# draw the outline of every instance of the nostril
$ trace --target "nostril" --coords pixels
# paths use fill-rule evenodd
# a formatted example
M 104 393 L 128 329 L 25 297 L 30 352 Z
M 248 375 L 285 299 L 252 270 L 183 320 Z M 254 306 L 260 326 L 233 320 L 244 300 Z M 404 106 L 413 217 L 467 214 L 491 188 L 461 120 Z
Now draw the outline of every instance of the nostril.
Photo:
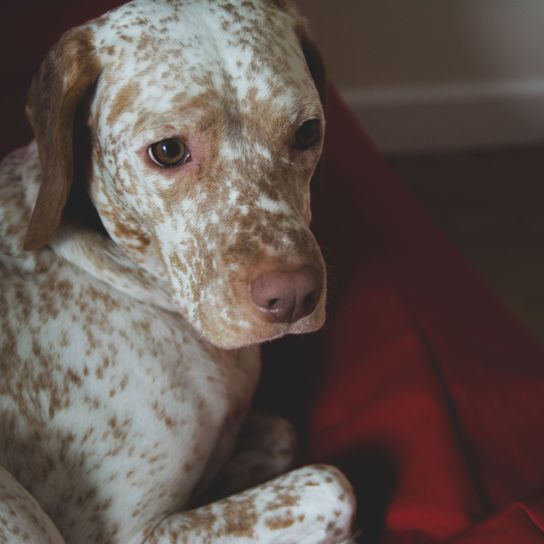
M 317 301 L 317 294 L 316 292 L 312 292 L 307 295 L 304 298 L 302 303 L 302 307 L 304 312 L 311 313 L 315 308 Z
M 272 322 L 293 323 L 312 313 L 316 308 L 322 288 L 321 277 L 317 269 L 307 266 L 294 271 L 271 271 L 263 274 L 250 283 L 250 293 L 252 301 L 263 313 L 266 319 Z

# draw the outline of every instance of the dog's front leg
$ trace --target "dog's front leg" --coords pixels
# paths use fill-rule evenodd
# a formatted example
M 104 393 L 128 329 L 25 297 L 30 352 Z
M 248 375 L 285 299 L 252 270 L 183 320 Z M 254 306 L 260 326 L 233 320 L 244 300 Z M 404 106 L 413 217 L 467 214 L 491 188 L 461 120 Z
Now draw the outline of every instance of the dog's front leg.
M 27 543 L 38 544 L 64 544 L 64 541 L 50 519 L 37 502 L 16 480 L 12 475 L 0 466 L 0 543 L 19 544 Z
M 257 544 L 291 543 L 295 544 L 335 544 L 351 542 L 352 528 L 355 512 L 355 500 L 352 488 L 340 471 L 330 466 L 310 466 L 293 471 L 259 486 L 194 510 L 172 515 L 150 526 L 131 541 L 131 544 L 170 544 L 174 543 L 201 544 L 237 544 L 253 542 Z
M 235 451 L 214 481 L 207 497 L 209 502 L 231 495 L 258 485 L 287 472 L 293 468 L 298 447 L 296 433 L 291 423 L 282 417 L 251 411 L 246 418 L 243 424 L 238 437 Z

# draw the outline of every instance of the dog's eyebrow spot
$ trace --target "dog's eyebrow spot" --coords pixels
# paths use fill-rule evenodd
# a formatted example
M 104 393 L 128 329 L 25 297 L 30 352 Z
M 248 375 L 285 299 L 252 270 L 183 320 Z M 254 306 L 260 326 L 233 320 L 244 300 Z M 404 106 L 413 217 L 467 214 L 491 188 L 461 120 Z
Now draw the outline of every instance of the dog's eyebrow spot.
M 107 124 L 111 127 L 118 121 L 120 116 L 125 112 L 133 112 L 135 99 L 139 96 L 141 89 L 140 84 L 136 81 L 131 81 L 124 85 L 117 93 L 111 106 L 107 119 Z

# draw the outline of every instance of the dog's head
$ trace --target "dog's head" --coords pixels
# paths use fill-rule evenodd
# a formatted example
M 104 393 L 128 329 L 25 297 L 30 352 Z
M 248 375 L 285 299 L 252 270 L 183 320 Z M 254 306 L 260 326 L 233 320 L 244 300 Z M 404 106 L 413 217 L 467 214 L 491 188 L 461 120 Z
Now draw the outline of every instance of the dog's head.
M 83 171 L 86 189 L 108 235 L 133 260 L 170 282 L 173 298 L 182 313 L 204 337 L 220 347 L 233 348 L 291 333 L 311 332 L 324 323 L 325 269 L 319 249 L 310 230 L 310 182 L 320 158 L 324 132 L 324 77 L 318 54 L 306 35 L 303 22 L 288 0 L 206 0 L 166 1 L 136 0 L 65 34 L 46 58 L 32 85 L 27 111 L 37 139 L 44 178 L 28 229 L 25 247 L 32 250 L 46 245 L 61 222 L 76 170 Z M 87 129 L 88 167 L 78 168 L 73 135 L 80 116 Z

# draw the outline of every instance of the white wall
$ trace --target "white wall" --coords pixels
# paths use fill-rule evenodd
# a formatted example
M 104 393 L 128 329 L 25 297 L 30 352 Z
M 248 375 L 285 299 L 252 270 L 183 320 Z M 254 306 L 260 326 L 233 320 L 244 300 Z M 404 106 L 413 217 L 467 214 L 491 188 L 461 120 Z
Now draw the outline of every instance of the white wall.
M 308 17 L 315 41 L 320 45 L 330 76 L 376 143 L 385 151 L 405 151 L 544 142 L 544 0 L 298 0 L 301 10 Z

